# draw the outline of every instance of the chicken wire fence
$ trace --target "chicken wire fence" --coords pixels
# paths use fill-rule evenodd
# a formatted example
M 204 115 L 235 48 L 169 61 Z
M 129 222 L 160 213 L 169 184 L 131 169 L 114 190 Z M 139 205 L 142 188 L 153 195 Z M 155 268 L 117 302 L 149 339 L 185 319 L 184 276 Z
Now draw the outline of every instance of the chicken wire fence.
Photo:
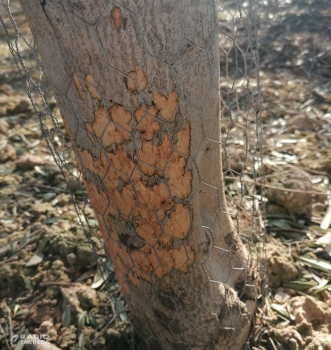
M 178 18 L 177 46 L 172 47 L 174 60 L 162 58 L 162 46 L 153 45 L 153 37 L 163 33 L 145 33 L 141 26 L 142 16 L 154 21 L 153 1 L 101 1 L 103 6 L 92 4 L 93 8 L 83 1 L 54 2 L 58 22 L 51 41 L 47 28 L 38 28 L 45 3 L 22 0 L 36 39 L 23 25 L 21 4 L 17 1 L 1 0 L 1 25 L 9 48 L 40 123 L 41 129 L 56 163 L 60 168 L 75 206 L 79 221 L 95 253 L 114 306 L 111 324 L 121 330 L 131 348 L 142 349 L 163 348 L 198 349 L 202 336 L 198 329 L 202 326 L 209 348 L 219 348 L 218 337 L 231 331 L 240 333 L 240 319 L 256 311 L 263 299 L 265 285 L 263 212 L 264 208 L 264 186 L 260 116 L 259 69 L 255 21 L 251 1 L 218 1 L 215 13 L 211 0 L 206 12 L 186 13 L 183 1 L 168 2 L 167 11 Z M 209 84 L 205 91 L 188 84 L 183 86 L 178 66 L 195 64 L 189 55 L 181 54 L 187 47 L 204 58 L 198 65 L 208 78 Z M 172 76 L 176 88 L 165 94 L 145 93 L 142 84 L 149 65 L 160 68 Z M 112 40 L 119 32 L 124 25 L 131 36 L 138 33 L 140 63 L 130 69 L 126 68 L 126 57 L 121 56 L 124 42 Z M 207 145 L 222 154 L 221 182 L 204 180 L 216 163 L 205 164 L 200 154 Z M 217 203 L 212 220 L 196 220 L 195 201 L 202 186 L 212 204 Z M 193 33 L 187 32 L 187 18 L 195 18 L 197 28 L 206 14 L 214 19 L 207 38 L 199 43 Z M 190 331 L 182 331 L 185 322 L 182 301 L 185 293 L 202 306 L 193 308 L 197 326 Z M 220 217 L 228 217 L 235 230 L 227 245 L 220 246 L 214 225 Z M 154 302 L 155 293 L 163 304 L 173 304 L 171 312 L 157 310 L 144 302 L 135 309 L 135 303 L 139 303 L 139 288 Z M 209 136 L 220 130 L 210 130 L 207 114 L 212 114 L 215 103 L 221 114 L 221 135 L 219 140 Z M 204 296 L 212 284 L 224 290 L 223 299 L 209 303 Z M 248 252 L 240 266 L 234 255 L 240 240 Z M 214 38 L 218 39 L 219 65 L 211 60 Z M 84 48 L 76 45 L 75 36 L 82 34 L 89 43 Z M 225 307 L 236 315 L 232 321 L 224 324 Z M 165 338 L 160 337 L 153 324 L 161 324 Z M 134 111 L 123 109 L 125 99 L 134 106 Z M 198 244 L 205 245 L 207 252 L 199 257 Z M 159 280 L 168 279 L 167 286 L 174 285 L 170 293 Z M 61 80 L 63 64 L 70 81 Z M 207 330 L 200 323 L 205 319 L 211 320 Z M 102 69 L 92 71 L 95 78 L 87 70 L 94 65 Z M 215 80 L 215 68 L 220 70 L 220 81 Z M 128 91 L 124 93 L 119 86 L 122 81 Z M 233 287 L 232 274 L 237 276 L 237 284 Z M 86 142 L 90 145 L 89 153 L 82 145 Z M 223 273 L 225 256 L 228 273 Z M 196 276 L 191 282 L 187 277 L 190 273 Z M 176 339 L 176 344 L 166 342 L 169 338 Z M 126 308 L 121 300 L 126 300 L 131 308 Z M 245 307 L 247 301 L 251 301 L 253 308 Z M 56 42 L 60 46 L 54 50 L 51 46 Z M 54 108 L 54 94 L 59 107 Z M 250 347 L 248 338 L 243 345 Z M 49 66 L 58 63 L 58 69 Z M 195 141 L 186 141 L 187 135 Z M 41 46 L 48 41 L 50 47 Z M 248 333 L 255 332 L 253 325 Z M 103 32 L 108 25 L 110 32 Z M 133 325 L 127 321 L 133 317 Z M 227 205 L 223 203 L 223 192 Z

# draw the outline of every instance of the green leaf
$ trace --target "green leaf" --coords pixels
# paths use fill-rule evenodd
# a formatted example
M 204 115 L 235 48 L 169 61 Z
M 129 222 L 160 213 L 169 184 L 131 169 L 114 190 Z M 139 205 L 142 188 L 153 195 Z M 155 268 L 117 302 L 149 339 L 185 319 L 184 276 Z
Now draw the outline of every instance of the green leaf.
M 14 255 L 16 251 L 16 246 L 17 248 L 18 241 L 14 241 L 11 245 L 11 247 L 9 255 L 10 256 Z
M 107 276 L 103 276 L 106 274 L 102 274 L 102 270 L 99 266 L 98 268 L 95 275 L 94 274 L 93 282 L 91 286 L 94 289 L 96 289 L 100 287 L 105 281 L 104 277 L 108 277 Z
M 78 342 L 79 348 L 80 350 L 84 350 L 85 348 L 84 339 L 84 335 L 82 332 L 79 337 L 79 344 Z
M 323 234 L 325 234 L 329 231 L 322 229 L 320 226 L 312 225 L 308 227 L 310 228 L 309 229 L 313 231 L 318 231 L 316 232 Z
M 283 220 L 269 220 L 268 223 L 268 227 L 269 225 L 271 226 L 279 228 L 291 228 L 291 226 Z
M 16 170 L 16 167 L 9 167 L 11 168 L 1 169 L 0 170 L 0 175 L 8 175 L 12 173 Z
M 81 333 L 82 330 L 85 324 L 86 319 L 86 315 L 87 313 L 85 310 L 80 316 L 78 320 L 78 325 L 77 330 L 78 334 Z
M 17 313 L 20 308 L 20 305 L 16 304 L 14 307 L 13 312 L 13 316 L 15 319 L 15 317 Z
M 44 223 L 48 225 L 52 225 L 54 223 L 59 221 L 66 220 L 66 218 L 62 217 L 54 217 L 47 219 Z
M 91 310 L 88 315 L 89 320 L 89 324 L 93 327 L 92 328 L 96 329 L 100 326 L 99 325 L 96 319 L 95 318 L 93 311 Z
M 98 221 L 95 219 L 89 219 L 88 222 L 90 226 L 90 227 L 95 228 L 99 227 L 98 226 Z
M 41 197 L 43 197 L 43 201 L 46 202 L 48 202 L 54 199 L 55 197 L 56 199 L 57 193 L 51 192 L 48 193 L 46 193 Z
M 28 290 L 32 291 L 33 289 L 31 282 L 26 276 L 22 275 L 22 277 L 24 281 L 25 285 Z
M 68 328 L 69 328 L 71 319 L 71 311 L 70 307 L 67 307 L 64 312 L 63 315 L 62 319 L 62 323 L 63 327 Z
M 45 236 L 44 236 L 39 243 L 38 248 L 38 252 L 41 253 L 44 249 L 46 245 L 48 242 L 48 238 Z
M 18 316 L 22 315 L 28 311 L 27 309 L 20 309 L 16 314 L 16 316 Z
M 328 272 L 327 273 L 331 272 L 331 264 L 323 260 L 320 260 L 314 259 L 310 257 L 303 256 L 299 258 L 302 261 L 307 265 L 324 272 Z
M 313 287 L 312 290 L 317 290 L 322 288 L 327 285 L 329 281 L 327 279 L 323 278 L 322 278 L 317 286 Z
M 4 255 L 8 253 L 10 250 L 10 246 L 11 245 L 7 244 L 1 247 L 0 248 L 0 255 Z
M 125 307 L 122 301 L 118 298 L 113 298 L 113 300 L 116 306 L 119 313 L 119 315 L 122 321 L 124 322 L 128 320 L 128 317 L 125 310 Z
M 292 319 L 290 317 L 290 316 L 289 312 L 286 309 L 280 305 L 278 304 L 273 304 L 275 303 L 271 304 L 271 309 L 275 311 L 280 315 L 288 320 Z
M 42 195 L 43 201 L 44 202 L 49 202 L 54 199 L 57 195 L 55 192 L 49 192 L 47 193 L 46 193 Z
M 30 193 L 26 191 L 20 190 L 21 191 L 16 191 L 14 194 L 17 196 L 22 196 L 28 198 L 32 197 L 31 196 L 31 195 Z
M 331 232 L 327 232 L 324 236 L 321 237 L 316 240 L 316 243 L 322 245 L 326 245 L 331 244 Z
M 320 226 L 322 230 L 323 228 L 324 230 L 328 229 L 331 223 L 331 205 L 330 205 L 327 210 Z
M 282 286 L 285 288 L 288 288 L 296 290 L 307 290 L 317 285 L 314 281 L 305 282 L 303 281 L 292 281 L 284 283 L 283 284 Z
M 31 232 L 29 229 L 25 234 L 23 239 L 23 243 L 24 245 L 29 243 L 31 234 Z
M 312 294 L 313 295 L 317 294 L 326 290 L 331 290 L 331 284 L 327 284 L 329 285 L 326 285 L 322 287 L 315 290 Z
M 43 259 L 43 257 L 44 257 L 42 253 L 38 253 L 34 255 L 30 258 L 30 259 L 26 264 L 27 267 L 29 267 L 37 265 L 41 263 Z
M 291 309 L 292 309 L 290 304 L 288 300 L 287 302 L 287 310 L 289 314 L 291 321 L 294 321 L 295 320 L 295 316 L 291 313 Z
M 15 217 L 12 217 L 8 218 L 2 218 L 0 221 L 0 222 L 4 224 L 13 223 L 15 221 Z
M 74 281 L 77 282 L 83 281 L 93 276 L 94 275 L 96 275 L 92 272 L 94 271 L 89 271 L 91 270 L 87 271 L 84 273 Z
M 15 348 L 15 350 L 22 350 L 25 345 L 24 341 L 19 341 Z
M 110 272 L 113 272 L 112 264 L 111 261 L 107 260 L 109 261 L 105 261 L 102 265 L 98 267 L 96 274 L 94 275 L 94 279 L 92 284 L 91 287 L 95 289 L 99 288 L 108 278 Z

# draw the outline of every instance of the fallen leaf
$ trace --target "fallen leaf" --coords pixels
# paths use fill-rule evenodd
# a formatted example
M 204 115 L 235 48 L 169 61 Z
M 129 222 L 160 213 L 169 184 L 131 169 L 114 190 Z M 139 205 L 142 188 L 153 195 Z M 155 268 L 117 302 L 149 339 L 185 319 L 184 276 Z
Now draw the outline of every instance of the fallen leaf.
M 34 266 L 40 264 L 42 261 L 44 256 L 43 255 L 40 251 L 39 253 L 38 253 L 31 257 L 31 258 L 26 264 L 27 267 Z
M 327 210 L 320 226 L 323 229 L 328 229 L 330 225 L 331 221 L 331 206 L 330 204 Z

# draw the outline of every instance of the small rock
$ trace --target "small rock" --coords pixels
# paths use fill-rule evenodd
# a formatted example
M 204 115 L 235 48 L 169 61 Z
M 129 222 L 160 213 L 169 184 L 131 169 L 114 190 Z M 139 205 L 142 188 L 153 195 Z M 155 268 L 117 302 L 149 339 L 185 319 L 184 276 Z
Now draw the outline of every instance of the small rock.
M 73 253 L 69 253 L 66 258 L 67 258 L 67 261 L 70 266 L 73 266 L 75 264 L 76 260 L 76 255 Z
M 83 284 L 78 286 L 80 287 L 75 291 L 81 306 L 84 310 L 89 310 L 94 308 L 98 306 L 98 299 L 96 291 L 90 287 Z
M 31 110 L 31 102 L 29 98 L 27 97 L 22 97 L 21 99 L 15 107 L 9 112 L 14 115 L 29 112 L 27 111 Z
M 268 282 L 270 287 L 275 288 L 280 287 L 284 283 L 295 279 L 298 274 L 298 270 L 297 266 L 294 262 L 292 257 L 288 256 L 288 255 L 279 245 L 275 239 L 274 242 L 267 243 L 267 264 Z
M 61 335 L 59 340 L 59 344 L 61 349 L 69 348 L 70 347 L 76 343 L 76 328 L 72 325 L 68 328 L 64 328 L 66 327 L 61 328 L 60 333 L 61 331 Z
M 70 288 L 61 288 L 61 292 L 63 297 L 63 306 L 62 304 L 63 309 L 70 307 L 72 314 L 74 318 L 78 319 L 79 315 L 83 313 L 84 310 L 90 310 L 98 306 L 98 299 L 96 291 L 90 287 L 83 284 L 78 284 L 80 285 L 75 285 Z
M 241 147 L 236 148 L 234 147 L 227 147 L 226 152 L 222 152 L 222 169 L 223 171 L 230 170 L 230 169 L 238 173 L 240 173 L 244 168 L 246 161 L 248 164 L 251 160 L 251 156 L 249 152 L 245 152 L 247 151 Z
M 9 125 L 7 121 L 4 119 L 0 119 L 0 134 L 2 134 L 6 136 L 8 136 Z
M 301 115 L 297 115 L 286 120 L 289 131 L 294 131 L 298 130 L 303 131 L 314 131 L 317 129 L 317 125 L 316 121 L 309 117 L 308 115 L 303 114 Z
M 293 348 L 295 344 L 300 346 L 301 347 L 303 347 L 305 343 L 302 337 L 295 328 L 294 326 L 288 326 L 288 327 L 280 329 L 271 327 L 269 334 L 274 337 L 277 341 L 284 344 L 288 344 L 290 349 L 296 350 L 300 347 Z M 290 347 L 289 341 L 290 343 L 290 339 L 295 339 L 291 341 L 292 345 Z
M 275 301 L 276 301 L 280 304 L 282 304 L 289 300 L 291 297 L 290 295 L 284 292 L 277 292 L 274 297 Z
M 313 327 L 311 323 L 308 323 L 304 321 L 296 327 L 296 329 L 304 338 L 308 336 L 312 336 L 313 334 Z
M 45 293 L 45 297 L 48 299 L 58 298 L 59 294 L 58 288 L 51 287 L 47 287 Z
M 39 166 L 44 164 L 44 160 L 41 157 L 34 155 L 28 153 L 21 156 L 16 165 L 18 169 L 25 170 L 32 170 L 35 166 Z
M 325 303 L 321 301 L 317 300 L 313 297 L 309 296 L 300 296 L 291 299 L 290 302 L 293 308 L 293 312 L 295 317 L 295 322 L 298 324 L 304 322 L 318 324 L 331 324 L 331 310 L 329 306 Z
M 60 260 L 55 260 L 52 264 L 50 271 L 51 271 L 50 278 L 53 281 L 58 281 L 65 282 L 70 281 L 70 280 L 66 272 L 66 269 L 63 262 Z
M 88 266 L 92 265 L 96 262 L 96 258 L 95 253 L 94 253 L 89 245 L 85 245 L 87 246 L 79 246 L 77 252 L 77 265 L 82 266 Z
M 40 334 L 45 334 L 49 336 L 49 341 L 54 341 L 54 343 L 57 339 L 57 332 L 52 322 L 48 320 L 49 321 L 46 321 L 42 322 L 37 333 Z
M 331 301 L 331 294 L 330 292 L 326 290 L 326 291 L 321 292 L 322 298 L 323 296 L 324 301 Z
M 124 334 L 118 330 L 113 328 L 111 328 L 107 330 L 105 335 L 106 337 L 106 343 L 110 348 L 115 349 L 123 349 L 127 348 L 127 341 Z
M 57 205 L 61 207 L 63 207 L 67 205 L 72 202 L 71 199 L 70 195 L 68 194 L 62 193 L 57 196 Z
M 0 94 L 3 94 L 7 96 L 11 96 L 15 94 L 15 90 L 8 84 L 3 84 L 1 85 L 0 86 Z
M 4 116 L 7 115 L 7 107 L 5 106 L 0 106 L 0 116 Z
M 293 172 L 288 174 L 282 178 L 282 180 L 274 183 L 273 180 L 268 184 L 278 187 L 286 188 L 301 191 L 299 192 L 287 192 L 286 190 L 282 190 L 270 188 L 267 189 L 266 194 L 267 199 L 271 202 L 274 202 L 282 206 L 287 209 L 291 213 L 298 215 L 303 215 L 310 218 L 312 211 L 312 194 L 308 192 L 312 191 L 312 184 L 311 179 L 309 174 L 301 170 L 294 170 Z
M 295 296 L 296 295 L 296 291 L 292 289 L 288 288 L 284 289 L 284 291 L 285 292 L 291 296 Z
M 290 338 L 288 342 L 289 348 L 292 350 L 298 350 L 299 348 L 298 344 L 296 339 L 292 338 Z
M 4 163 L 8 161 L 12 161 L 16 160 L 16 152 L 15 148 L 11 145 L 10 144 L 6 144 L 3 148 L 0 149 L 0 163 Z
M 28 256 L 28 252 L 24 249 L 22 249 L 18 254 L 18 258 L 21 260 L 23 260 Z

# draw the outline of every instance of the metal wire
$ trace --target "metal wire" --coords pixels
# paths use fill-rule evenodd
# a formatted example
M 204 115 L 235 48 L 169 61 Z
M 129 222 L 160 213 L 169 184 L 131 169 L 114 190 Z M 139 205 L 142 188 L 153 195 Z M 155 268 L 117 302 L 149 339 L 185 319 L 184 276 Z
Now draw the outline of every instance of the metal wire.
M 249 260 L 254 261 L 262 287 L 256 290 L 256 299 L 262 303 L 265 277 L 264 258 L 264 243 L 265 235 L 263 223 L 264 203 L 264 178 L 262 158 L 262 130 L 261 126 L 258 48 L 254 14 L 251 1 L 217 1 L 218 14 L 214 14 L 216 24 L 207 47 L 199 47 L 185 31 L 180 1 L 176 1 L 176 8 L 180 17 L 181 40 L 174 60 L 162 60 L 150 52 L 138 18 L 147 5 L 149 0 L 132 2 L 128 1 L 105 1 L 105 9 L 90 22 L 74 11 L 70 4 L 64 2 L 65 11 L 59 34 L 63 32 L 69 19 L 77 21 L 90 33 L 90 40 L 94 42 L 96 59 L 102 59 L 101 67 L 96 74 L 96 89 L 109 121 L 99 137 L 93 131 L 90 136 L 108 161 L 108 170 L 98 180 L 97 187 L 107 195 L 105 181 L 110 171 L 115 171 L 127 180 L 133 188 L 136 203 L 124 217 L 131 218 L 134 211 L 139 207 L 152 215 L 159 225 L 161 233 L 153 245 L 136 233 L 133 220 L 128 220 L 131 235 L 126 244 L 115 240 L 111 234 L 106 213 L 110 209 L 119 211 L 112 199 L 105 195 L 106 204 L 98 213 L 99 225 L 103 225 L 108 232 L 108 239 L 101 238 L 97 228 L 88 213 L 92 206 L 84 187 L 84 182 L 95 180 L 80 154 L 79 126 L 89 118 L 78 115 L 70 99 L 70 86 L 60 86 L 47 75 L 38 54 L 32 34 L 22 35 L 14 19 L 20 5 L 15 1 L 1 0 L 2 7 L 0 19 L 5 38 L 33 107 L 40 120 L 40 126 L 51 153 L 65 180 L 74 203 L 78 218 L 105 274 L 108 292 L 112 295 L 113 285 L 118 284 L 113 272 L 115 262 L 104 261 L 98 256 L 93 237 L 100 240 L 109 256 L 108 243 L 119 244 L 132 258 L 125 277 L 139 269 L 131 255 L 132 250 L 147 244 L 155 253 L 159 265 L 151 274 L 150 283 L 155 279 L 156 269 L 163 266 L 158 253 L 157 243 L 161 236 L 173 239 L 155 211 L 139 199 L 133 177 L 139 165 L 144 165 L 163 175 L 169 196 L 186 209 L 190 217 L 190 228 L 207 230 L 213 242 L 209 257 L 215 250 L 227 252 L 233 270 L 246 270 L 233 264 L 231 256 L 231 248 L 225 249 L 216 245 L 213 230 L 214 221 L 209 227 L 196 225 L 191 214 L 191 202 L 172 195 L 170 185 L 165 171 L 173 153 L 186 158 L 188 167 L 197 169 L 195 175 L 199 185 L 204 185 L 217 193 L 220 214 L 228 215 L 233 222 L 237 233 L 249 252 Z M 108 126 L 112 125 L 123 133 L 129 132 L 111 117 L 99 85 L 109 77 L 108 72 L 113 72 L 133 83 L 144 110 L 144 115 L 131 132 L 129 141 L 135 149 L 137 158 L 130 174 L 125 174 L 112 163 L 104 146 L 102 140 Z M 109 6 L 116 6 L 132 17 L 139 31 L 139 35 L 143 49 L 142 58 L 134 79 L 124 71 L 111 65 L 107 57 L 106 49 L 97 32 L 97 26 L 104 17 L 109 15 Z M 184 95 L 176 69 L 183 46 L 188 45 L 207 55 L 210 66 L 212 66 L 210 51 L 214 36 L 219 37 L 219 47 L 221 78 L 220 82 L 216 81 L 211 69 L 209 69 L 210 86 L 204 97 L 200 95 L 200 101 L 188 100 Z M 175 77 L 178 88 L 178 104 L 168 121 L 150 113 L 137 80 L 138 75 L 146 59 L 161 64 Z M 163 168 L 147 162 L 141 158 L 137 141 L 137 129 L 148 116 L 157 121 L 164 132 L 169 136 L 172 152 Z M 195 156 L 189 157 L 184 153 L 176 150 L 170 125 L 180 109 L 180 103 L 184 103 L 199 115 L 202 128 L 202 140 Z M 216 143 L 222 147 L 223 181 L 217 187 L 201 180 L 197 158 L 203 142 Z M 221 141 L 212 139 L 203 119 L 204 109 L 215 90 L 219 91 L 221 96 L 220 108 L 222 132 Z M 149 349 L 153 335 L 138 344 L 136 335 L 127 331 L 126 312 L 122 305 L 115 300 L 117 326 L 122 329 L 130 347 L 138 349 Z M 59 104 L 66 107 L 78 127 L 72 137 L 65 131 L 62 118 L 52 112 L 48 102 L 55 91 Z M 180 269 L 190 260 L 187 246 L 190 230 L 182 239 L 177 238 L 177 244 L 184 248 L 187 259 L 182 266 L 172 267 L 172 273 L 181 281 Z M 61 38 L 61 53 L 66 59 L 71 70 L 83 82 L 80 67 L 75 66 L 75 60 L 68 52 Z M 201 265 L 208 283 L 216 283 L 226 286 L 229 278 L 216 282 L 209 274 L 206 261 Z M 222 187 L 225 191 L 228 209 L 223 208 L 219 197 Z M 166 327 L 173 333 L 172 320 L 168 320 Z M 243 290 L 256 285 L 249 285 L 246 277 Z M 189 344 L 182 342 L 183 349 L 192 348 Z M 24 0 L 25 8 L 29 10 L 29 4 Z M 223 310 L 213 310 L 216 316 Z M 199 293 L 189 290 L 199 297 L 203 290 Z M 212 345 L 216 348 L 214 340 L 210 339 Z M 249 349 L 249 339 L 245 345 Z M 175 299 L 169 298 L 176 304 Z

